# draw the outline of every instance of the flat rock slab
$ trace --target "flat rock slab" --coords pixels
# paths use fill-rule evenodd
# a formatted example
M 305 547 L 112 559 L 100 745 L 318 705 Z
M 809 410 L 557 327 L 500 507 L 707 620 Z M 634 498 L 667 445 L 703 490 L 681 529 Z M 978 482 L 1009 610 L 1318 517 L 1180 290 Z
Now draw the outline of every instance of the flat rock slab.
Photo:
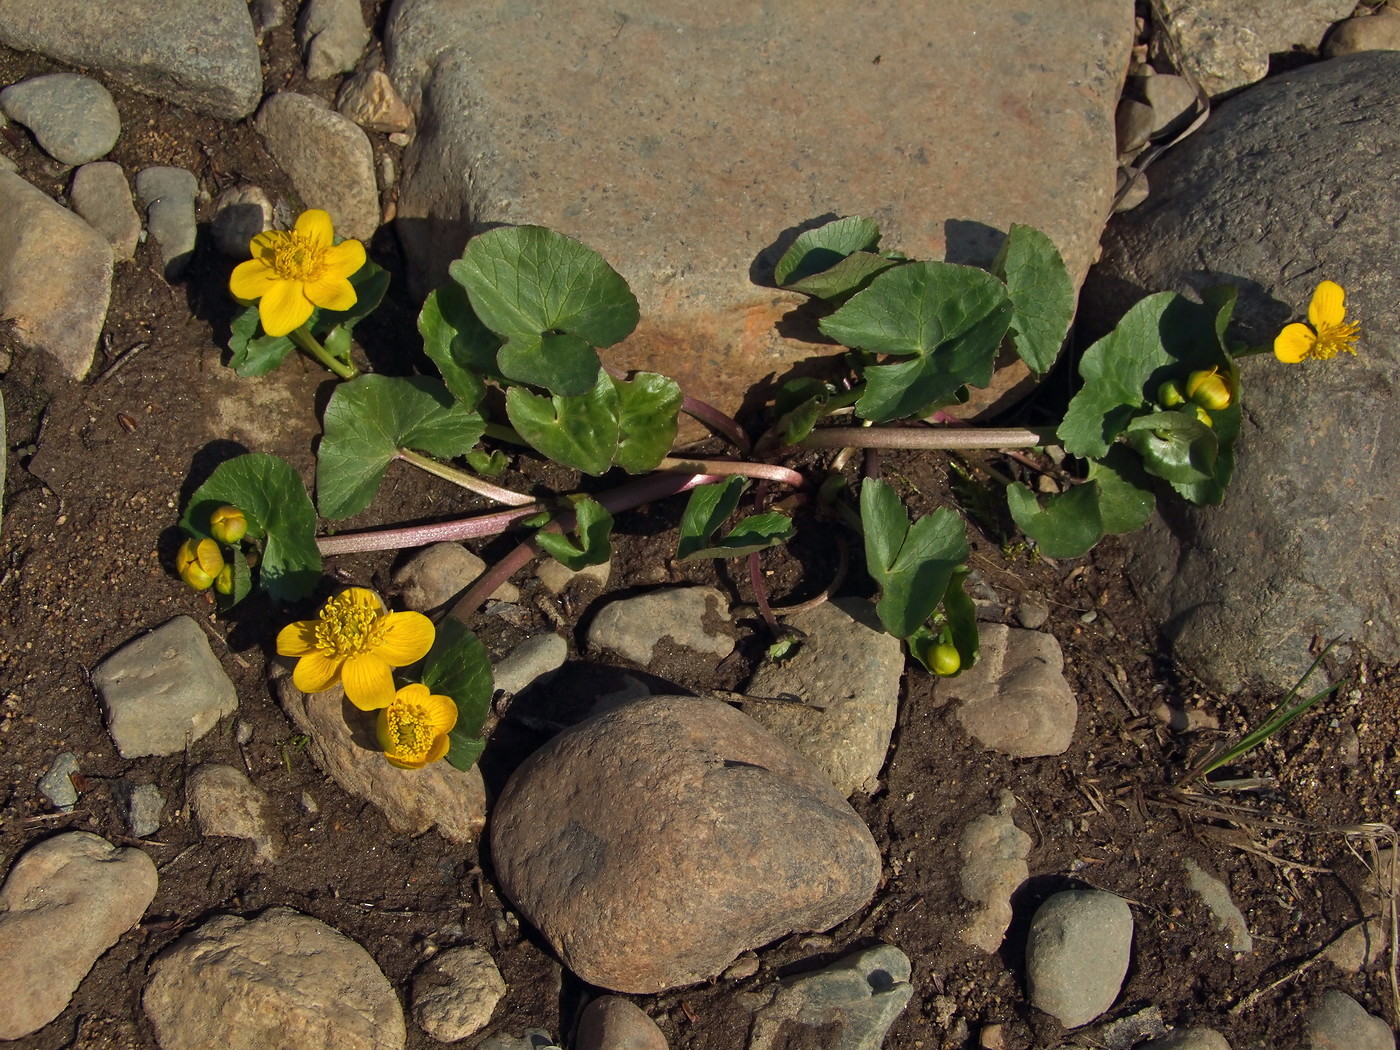
M 1011 223 L 1036 225 L 1060 247 L 1078 284 L 1094 256 L 1115 181 L 1114 110 L 1129 54 L 1134 12 L 1128 0 L 1078 0 L 1042 5 L 865 3 L 858 10 L 806 0 L 762 7 L 728 0 L 701 5 L 675 0 L 572 6 L 542 18 L 530 6 L 485 5 L 465 0 L 400 0 L 385 25 L 390 74 L 418 113 L 420 133 L 406 155 L 395 225 L 416 269 L 418 291 L 439 283 L 471 233 L 498 222 L 546 225 L 593 246 L 628 279 L 642 306 L 642 326 L 612 353 L 615 361 L 672 375 L 690 392 L 734 410 L 752 383 L 833 348 L 779 333 L 776 325 L 806 298 L 765 288 L 785 230 L 822 216 L 860 214 L 879 220 L 887 246 L 921 258 L 988 262 Z
M 792 931 L 826 929 L 842 921 L 868 902 L 879 880 L 881 857 L 868 829 L 822 773 L 740 711 L 712 699 L 669 696 L 640 700 L 590 718 L 553 738 L 516 770 L 496 803 L 491 824 L 492 857 L 503 892 L 585 982 L 620 992 L 647 993 L 700 981 L 719 973 L 741 953 Z
M 0 240 L 0 319 L 14 321 L 14 334 L 22 345 L 50 353 L 73 379 L 82 379 L 90 369 L 105 320 L 110 299 L 114 255 L 106 239 L 91 226 L 14 173 L 0 170 Z
M 365 949 L 326 924 L 286 908 L 272 908 L 251 921 L 229 915 L 215 917 L 162 952 L 152 965 L 152 975 L 143 995 L 143 1008 L 155 1031 L 161 1050 L 261 1050 L 274 1046 L 284 1050 L 402 1050 L 407 1039 L 402 1009 L 392 986 Z
M 155 864 L 139 849 L 114 847 L 96 834 L 69 831 L 33 845 L 18 858 L 0 890 L 0 977 L 6 992 L 0 999 L 0 1040 L 17 1039 L 41 1028 L 59 1015 L 96 960 L 137 922 L 155 895 L 158 879 Z
M 1104 259 L 1085 288 L 1085 313 L 1115 318 L 1147 291 L 1169 288 L 1194 296 L 1213 284 L 1230 283 L 1241 290 L 1232 337 L 1252 345 L 1269 345 L 1284 324 L 1305 315 L 1314 288 L 1325 277 L 1344 286 L 1348 316 L 1362 323 L 1357 355 L 1285 366 L 1268 355 L 1241 362 L 1245 416 L 1236 450 L 1237 468 L 1223 506 L 1195 509 L 1174 501 L 1145 530 L 1123 537 L 1130 552 L 1129 571 L 1180 660 L 1216 689 L 1229 693 L 1253 678 L 1286 691 L 1311 664 L 1313 637 L 1355 639 L 1384 662 L 1400 659 L 1400 548 L 1395 541 L 1395 492 L 1400 489 L 1400 421 L 1393 394 L 1400 377 L 1400 320 L 1393 306 L 1400 273 L 1393 232 L 1400 219 L 1396 195 L 1375 192 L 1393 178 L 1393 157 L 1400 148 L 1400 52 L 1368 52 L 1318 63 L 1251 87 L 1218 106 L 1205 126 L 1151 168 L 1154 191 L 1147 204 L 1115 220 L 1106 233 Z
M 1395 1050 L 1395 1035 L 1382 1018 L 1371 1014 L 1353 998 L 1335 988 L 1325 991 L 1306 1017 L 1309 1050 Z
M 253 783 L 243 771 L 228 765 L 205 763 L 196 768 L 189 776 L 186 783 L 187 800 L 205 836 L 241 838 L 252 842 L 255 854 L 254 859 L 258 863 L 278 859 L 284 837 L 272 822 L 269 812 L 270 800 L 266 792 Z
M 0 0 L 0 43 L 19 51 L 34 51 L 68 64 L 102 71 L 144 93 L 218 117 L 237 120 L 253 112 L 262 93 L 261 63 L 252 21 L 246 0 L 123 0 L 119 3 L 92 3 L 88 0 Z
M 109 731 L 124 758 L 177 753 L 212 729 L 221 717 L 231 714 L 237 707 L 237 691 L 213 653 L 203 629 L 189 616 L 177 616 L 154 630 L 127 643 L 93 669 L 92 680 L 106 714 Z

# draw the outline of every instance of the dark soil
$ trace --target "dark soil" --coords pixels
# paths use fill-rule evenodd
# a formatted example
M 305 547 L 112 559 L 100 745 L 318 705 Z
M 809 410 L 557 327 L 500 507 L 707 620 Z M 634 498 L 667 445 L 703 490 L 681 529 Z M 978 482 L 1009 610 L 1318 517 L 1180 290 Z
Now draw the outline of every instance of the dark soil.
M 78 828 L 145 849 L 160 868 L 159 891 L 144 920 L 98 961 L 59 1020 L 12 1045 L 29 1050 L 155 1046 L 139 1002 L 151 959 L 180 935 L 213 915 L 288 906 L 323 920 L 365 946 L 406 1000 L 411 977 L 432 950 L 472 942 L 492 951 L 510 988 L 489 1032 L 545 1028 L 566 1040 L 579 1008 L 596 992 L 570 976 L 496 894 L 488 857 L 429 833 L 410 839 L 390 833 L 377 809 L 346 795 L 311 763 L 269 689 L 266 666 L 276 626 L 312 608 L 278 609 L 255 599 L 224 619 L 172 574 L 176 519 L 186 497 L 217 463 L 246 449 L 281 454 L 310 479 L 326 374 L 299 357 L 265 380 L 238 380 L 226 367 L 228 262 L 205 239 L 185 280 L 168 286 L 152 244 L 118 267 L 101 355 L 88 380 L 71 382 L 44 357 L 0 336 L 9 459 L 0 547 L 0 687 L 0 867 L 46 836 Z M 750 1020 L 735 994 L 832 961 L 853 948 L 887 940 L 912 957 L 914 998 L 886 1041 L 894 1049 L 972 1046 L 991 1024 L 1007 1049 L 1056 1046 L 1068 1038 L 1054 1021 L 1027 1006 L 1021 951 L 1028 915 L 1046 894 L 1069 885 L 1099 886 L 1129 898 L 1137 921 L 1132 971 L 1109 1019 L 1155 1003 L 1168 1023 L 1216 1026 L 1237 1047 L 1301 1041 L 1303 1009 L 1323 987 L 1339 986 L 1394 1024 L 1385 964 L 1354 977 L 1307 962 L 1358 918 L 1356 890 L 1365 870 L 1342 828 L 1393 819 L 1397 672 L 1354 660 L 1344 691 L 1244 759 L 1236 772 L 1261 779 L 1253 791 L 1172 794 L 1188 755 L 1259 722 L 1277 695 L 1211 696 L 1166 656 L 1122 569 L 1121 548 L 1112 538 L 1080 563 L 1051 564 L 1007 541 L 993 511 L 999 488 L 975 460 L 963 482 L 942 457 L 890 453 L 879 468 L 918 512 L 948 503 L 965 509 L 987 617 L 1012 623 L 1022 595 L 1044 600 L 1081 708 L 1073 747 L 1062 757 L 1018 761 L 988 752 L 964 735 L 927 674 L 911 667 L 882 790 L 853 802 L 885 851 L 885 880 L 869 907 L 826 935 L 791 937 L 760 950 L 758 974 L 635 999 L 661 1024 L 674 1050 L 739 1050 Z M 130 638 L 182 612 L 204 624 L 240 695 L 239 715 L 176 756 L 125 761 L 116 754 L 88 677 L 91 667 Z M 719 585 L 740 608 L 740 653 L 714 670 L 673 654 L 648 670 L 684 689 L 742 688 L 768 641 L 740 565 L 673 563 L 680 500 L 619 516 L 610 592 L 669 580 Z M 495 655 L 562 618 L 574 663 L 529 703 L 538 720 L 503 719 L 482 762 L 491 792 L 546 734 L 543 717 L 572 718 L 625 667 L 605 654 L 579 652 L 580 630 L 601 596 L 557 602 L 523 572 L 521 601 L 473 623 Z M 153 163 L 188 166 L 211 193 L 244 179 L 297 204 L 248 125 L 232 126 L 117 90 L 125 131 L 112 157 L 131 173 Z M 1016 822 L 1032 836 L 1031 879 L 1016 896 L 1016 920 L 999 955 L 985 957 L 957 939 L 972 906 L 959 895 L 957 840 L 968 821 L 994 808 L 1002 788 L 1017 795 Z M 257 866 L 245 841 L 202 838 L 183 804 L 186 772 L 206 760 L 244 768 L 269 795 L 288 846 L 280 863 Z M 455 489 L 396 464 L 374 508 L 349 524 L 445 519 L 481 507 Z M 829 581 L 836 562 L 829 526 L 764 559 L 775 602 L 809 598 Z M 1225 880 L 1256 938 L 1253 953 L 1235 957 L 1186 883 L 1185 857 Z M 375 370 L 407 372 L 415 306 L 399 292 L 357 333 Z M 131 841 L 112 797 L 117 780 L 158 784 L 169 804 L 157 840 Z M 35 783 L 63 750 L 80 756 L 82 800 L 72 814 L 54 813 Z M 69 176 L 17 130 L 7 148 L 30 181 L 64 201 Z M 267 42 L 267 85 L 328 95 L 301 77 L 288 26 Z M 1163 700 L 1216 714 L 1221 733 L 1172 734 L 1149 714 Z M 388 588 L 391 555 L 337 559 L 327 580 Z M 505 484 L 568 491 L 579 481 L 514 453 Z M 35 57 L 0 51 L 0 84 L 55 68 Z M 371 255 L 397 275 L 402 269 L 393 238 L 381 235 Z M 846 592 L 869 593 L 856 557 Z M 438 1046 L 410 1024 L 409 1047 Z M 993 456 L 985 462 L 1004 474 L 1025 468 Z M 512 544 L 499 540 L 481 547 L 489 562 Z M 251 743 L 238 745 L 234 721 L 251 726 Z

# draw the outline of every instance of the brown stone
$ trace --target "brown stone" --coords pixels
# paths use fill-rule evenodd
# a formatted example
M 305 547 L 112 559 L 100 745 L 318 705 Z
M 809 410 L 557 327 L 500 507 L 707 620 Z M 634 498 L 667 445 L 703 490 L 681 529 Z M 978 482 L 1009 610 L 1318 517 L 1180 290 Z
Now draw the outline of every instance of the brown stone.
M 345 81 L 337 96 L 337 110 L 366 130 L 384 133 L 406 132 L 413 124 L 413 114 L 395 88 L 387 74 L 378 69 L 354 74 Z
M 501 888 L 576 974 L 589 983 L 621 992 L 649 993 L 706 979 L 723 971 L 739 954 L 793 931 L 828 929 L 867 904 L 880 878 L 880 853 L 867 828 L 820 771 L 744 714 L 714 699 L 662 696 L 626 704 L 565 730 L 529 758 L 510 779 L 497 802 L 491 825 L 492 853 Z
M 580 1050 L 668 1050 L 668 1044 L 664 1035 L 653 1020 L 639 1007 L 627 999 L 616 996 L 605 996 L 590 1003 L 582 1015 L 574 1045 Z

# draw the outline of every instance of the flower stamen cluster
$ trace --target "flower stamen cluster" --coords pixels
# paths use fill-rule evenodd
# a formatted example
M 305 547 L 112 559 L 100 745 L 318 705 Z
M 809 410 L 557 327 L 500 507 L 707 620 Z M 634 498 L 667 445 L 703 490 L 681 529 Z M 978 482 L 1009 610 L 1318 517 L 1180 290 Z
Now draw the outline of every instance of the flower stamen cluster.
M 1325 280 L 1318 285 L 1308 309 L 1308 320 L 1311 327 L 1302 323 L 1291 323 L 1282 330 L 1274 342 L 1274 353 L 1279 360 L 1289 363 L 1297 363 L 1307 359 L 1326 360 L 1333 358 L 1340 352 L 1356 353 L 1355 344 L 1359 337 L 1360 327 L 1359 322 L 1345 320 L 1345 291 L 1338 283 Z
M 377 721 L 377 735 L 388 762 L 399 768 L 418 769 L 445 756 L 450 746 L 449 733 L 457 722 L 458 709 L 450 697 L 431 693 L 426 685 L 414 683 L 399 689 L 389 706 L 380 710 Z

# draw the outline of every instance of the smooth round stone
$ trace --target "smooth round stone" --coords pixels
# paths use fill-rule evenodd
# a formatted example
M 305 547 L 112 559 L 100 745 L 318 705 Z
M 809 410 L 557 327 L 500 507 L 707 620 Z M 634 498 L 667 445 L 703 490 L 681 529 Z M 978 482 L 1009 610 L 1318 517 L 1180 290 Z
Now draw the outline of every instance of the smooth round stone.
M 1109 1009 L 1120 991 L 1129 965 L 1134 922 L 1127 902 L 1115 894 L 1099 890 L 1068 890 L 1053 895 L 1041 904 L 1033 917 L 1026 948 L 1026 961 L 1031 1005 L 1057 1018 L 1068 1029 L 1087 1024 Z
M 111 95 L 103 85 L 88 77 L 71 73 L 57 73 L 31 78 L 0 91 L 0 106 L 10 118 L 30 129 L 41 148 L 56 160 L 73 166 L 102 158 L 113 148 L 120 133 L 120 116 Z

